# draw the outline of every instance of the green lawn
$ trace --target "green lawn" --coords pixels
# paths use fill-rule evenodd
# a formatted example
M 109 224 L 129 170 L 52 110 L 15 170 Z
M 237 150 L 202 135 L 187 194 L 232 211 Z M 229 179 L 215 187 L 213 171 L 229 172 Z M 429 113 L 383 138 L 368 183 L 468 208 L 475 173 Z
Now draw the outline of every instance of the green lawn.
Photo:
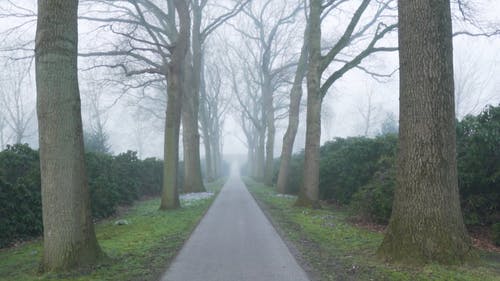
M 278 196 L 274 190 L 249 179 L 244 179 L 250 191 L 272 219 L 275 224 L 286 238 L 293 243 L 300 253 L 301 257 L 312 270 L 313 274 L 320 280 L 437 280 L 450 280 L 477 281 L 500 280 L 500 254 L 480 252 L 481 259 L 474 264 L 460 267 L 456 266 L 442 266 L 433 264 L 418 268 L 402 267 L 385 264 L 376 258 L 375 253 L 378 246 L 382 242 L 383 234 L 355 227 L 348 222 L 348 212 L 331 209 L 311 210 L 311 209 L 292 207 L 295 199 L 291 197 Z
M 183 203 L 184 207 L 178 210 L 168 211 L 158 211 L 160 200 L 154 199 L 138 202 L 122 216 L 98 223 L 96 227 L 97 237 L 101 246 L 110 259 L 96 267 L 93 271 L 87 272 L 77 271 L 63 274 L 49 273 L 41 275 L 37 273 L 39 263 L 41 259 L 42 244 L 40 240 L 29 242 L 19 247 L 7 249 L 0 251 L 0 280 L 86 280 L 117 280 L 121 281 L 132 280 L 157 280 L 166 269 L 169 263 L 180 249 L 216 196 L 212 197 Z M 207 186 L 210 191 L 218 192 L 223 184 L 223 180 Z M 129 225 L 115 225 L 115 220 L 122 219 L 129 221 Z

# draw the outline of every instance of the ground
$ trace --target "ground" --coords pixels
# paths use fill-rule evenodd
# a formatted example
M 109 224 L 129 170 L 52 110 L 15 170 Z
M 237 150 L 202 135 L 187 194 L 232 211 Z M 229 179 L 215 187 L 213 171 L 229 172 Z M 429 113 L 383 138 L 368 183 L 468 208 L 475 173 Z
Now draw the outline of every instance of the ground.
M 500 253 L 478 250 L 480 258 L 476 263 L 463 266 L 442 266 L 433 264 L 418 268 L 404 267 L 385 264 L 376 258 L 375 253 L 382 240 L 383 236 L 380 230 L 356 226 L 350 219 L 349 211 L 336 208 L 324 208 L 320 210 L 315 210 L 293 207 L 293 203 L 296 198 L 292 196 L 283 196 L 278 194 L 271 188 L 255 182 L 249 179 L 244 179 L 250 191 L 266 212 L 280 232 L 298 251 L 299 259 L 304 263 L 304 267 L 318 280 L 433 280 L 441 280 L 488 281 L 500 280 Z
M 76 271 L 62 274 L 50 273 L 41 275 L 37 273 L 40 260 L 42 247 L 40 239 L 24 243 L 12 248 L 0 250 L 0 280 L 21 280 L 25 281 L 36 280 L 79 280 L 83 281 L 102 280 L 118 280 L 122 281 L 147 280 L 157 280 L 166 269 L 169 263 L 178 252 L 212 202 L 215 196 L 207 196 L 190 196 L 181 202 L 183 208 L 171 211 L 159 211 L 160 199 L 156 198 L 138 202 L 132 207 L 119 216 L 99 222 L 96 226 L 96 232 L 99 243 L 110 259 L 87 272 L 83 271 Z M 209 190 L 218 192 L 222 185 L 222 180 L 214 184 L 208 185 Z M 129 224 L 115 225 L 118 220 L 125 221 Z

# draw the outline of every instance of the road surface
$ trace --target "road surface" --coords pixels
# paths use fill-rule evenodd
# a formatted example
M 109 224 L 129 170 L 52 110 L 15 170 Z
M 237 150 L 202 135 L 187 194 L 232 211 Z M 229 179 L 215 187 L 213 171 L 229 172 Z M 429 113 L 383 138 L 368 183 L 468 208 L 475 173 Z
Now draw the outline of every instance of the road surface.
M 297 262 L 285 244 L 252 197 L 239 177 L 239 169 L 233 165 L 231 176 L 212 205 L 207 213 L 162 278 L 161 281 L 308 281 L 306 274 Z

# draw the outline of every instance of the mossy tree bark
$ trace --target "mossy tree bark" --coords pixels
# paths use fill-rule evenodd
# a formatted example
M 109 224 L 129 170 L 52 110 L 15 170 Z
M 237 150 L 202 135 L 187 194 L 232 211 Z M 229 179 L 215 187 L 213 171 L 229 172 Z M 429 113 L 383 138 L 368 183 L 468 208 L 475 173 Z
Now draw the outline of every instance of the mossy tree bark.
M 40 157 L 44 237 L 42 266 L 44 271 L 57 271 L 95 264 L 103 255 L 97 241 L 91 216 L 90 198 L 85 168 L 81 110 L 77 71 L 78 28 L 77 23 L 78 0 L 39 0 L 35 50 L 36 62 L 37 108 L 39 131 Z
M 168 70 L 167 79 L 168 89 L 165 131 L 164 154 L 164 172 L 163 187 L 160 206 L 161 210 L 180 208 L 178 192 L 179 186 L 178 178 L 179 152 L 179 136 L 181 117 L 181 112 L 183 93 L 183 69 L 185 61 L 185 57 L 189 47 L 190 31 L 190 18 L 187 0 L 173 0 L 175 8 L 179 16 L 179 29 L 176 41 L 171 54 L 171 59 L 168 65 Z
M 452 47 L 452 26 L 449 0 L 422 0 L 420 1 L 399 1 L 400 113 L 399 148 L 397 178 L 397 185 L 391 219 L 384 240 L 378 251 L 379 255 L 391 261 L 407 263 L 419 263 L 436 262 L 449 264 L 464 262 L 471 255 L 471 244 L 463 222 L 458 194 L 455 131 L 453 64 Z

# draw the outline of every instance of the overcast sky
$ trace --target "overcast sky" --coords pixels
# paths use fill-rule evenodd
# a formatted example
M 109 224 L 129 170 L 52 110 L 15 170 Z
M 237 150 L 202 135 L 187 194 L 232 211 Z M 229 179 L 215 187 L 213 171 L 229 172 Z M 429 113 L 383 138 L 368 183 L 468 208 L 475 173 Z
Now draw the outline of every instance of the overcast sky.
M 389 112 L 398 117 L 398 72 L 382 83 L 375 80 L 361 71 L 354 70 L 348 73 L 332 87 L 324 102 L 322 134 L 322 142 L 338 137 L 363 135 L 364 128 L 359 112 L 368 108 L 368 97 L 370 94 L 374 120 L 369 135 L 373 136 L 377 134 L 381 123 Z M 459 36 L 454 38 L 454 55 L 456 80 L 472 79 L 476 82 L 468 94 L 472 97 L 459 111 L 470 113 L 477 113 L 487 104 L 500 104 L 500 36 L 493 38 Z M 118 153 L 128 150 L 140 150 L 142 158 L 152 156 L 161 158 L 163 154 L 163 141 L 162 120 L 151 116 L 143 120 L 136 115 L 137 109 L 129 99 L 121 96 L 119 89 L 109 85 L 100 89 L 103 93 L 100 97 L 102 107 L 106 109 L 103 116 L 107 119 L 106 129 L 109 135 L 112 151 Z M 230 112 L 225 118 L 224 139 L 224 154 L 246 154 L 246 148 L 242 140 L 244 139 L 240 127 Z M 484 23 L 489 22 L 500 23 L 500 0 L 482 0 L 476 2 L 476 17 Z M 382 73 L 391 73 L 398 68 L 398 56 L 396 52 L 368 58 L 363 64 Z M 91 74 L 85 73 L 80 76 L 82 93 L 83 116 L 85 123 L 88 115 L 85 111 L 90 97 L 84 93 L 89 88 L 86 80 Z M 286 124 L 283 120 L 277 127 L 275 157 L 278 157 L 281 149 L 281 142 Z M 304 144 L 305 117 L 302 113 L 300 127 L 296 143 L 296 150 L 302 149 Z M 335 21 L 323 25 L 324 41 L 328 42 L 328 36 L 336 36 Z M 34 108 L 34 83 L 29 83 L 25 88 L 28 104 Z M 80 32 L 84 34 L 81 40 L 87 40 L 93 29 L 87 22 L 80 22 Z M 16 24 L 19 20 L 0 18 L 0 30 Z M 36 25 L 32 23 L 23 28 L 23 35 L 28 37 L 34 35 Z M 14 1 L 35 9 L 36 0 Z M 36 147 L 36 136 L 33 132 L 25 141 Z M 296 52 L 300 47 L 300 42 L 295 46 L 290 46 L 289 51 Z M 231 34 L 229 26 L 225 26 L 220 32 Z M 387 44 L 397 44 L 394 35 Z M 79 42 L 83 45 L 101 42 Z M 0 0 L 0 7 L 6 4 L 5 0 Z M 4 81 L 6 76 L 2 73 L 0 81 Z M 237 26 L 239 21 L 234 19 L 232 23 Z M 454 28 L 458 30 L 462 27 L 455 24 Z M 299 27 L 295 32 L 303 34 Z M 336 18 L 341 22 L 348 19 Z M 84 60 L 79 66 L 86 65 Z M 216 44 L 225 44 L 221 41 Z M 469 73 L 480 74 L 475 76 Z M 4 47 L 6 42 L 1 42 Z

